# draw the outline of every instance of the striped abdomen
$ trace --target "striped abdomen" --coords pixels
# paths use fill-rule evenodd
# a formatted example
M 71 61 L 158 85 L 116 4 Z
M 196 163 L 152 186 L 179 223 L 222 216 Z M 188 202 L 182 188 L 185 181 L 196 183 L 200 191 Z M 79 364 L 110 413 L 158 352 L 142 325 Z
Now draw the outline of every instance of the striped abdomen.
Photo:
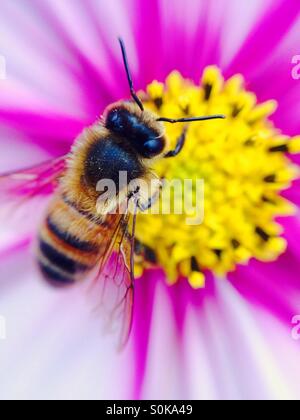
M 94 221 L 92 215 L 82 212 L 73 205 L 65 200 L 63 197 L 58 195 L 54 199 L 49 208 L 47 216 L 40 230 L 38 249 L 38 262 L 41 270 L 46 279 L 55 285 L 67 285 L 83 278 L 94 268 L 103 252 L 109 235 L 109 230 L 105 224 L 100 224 Z

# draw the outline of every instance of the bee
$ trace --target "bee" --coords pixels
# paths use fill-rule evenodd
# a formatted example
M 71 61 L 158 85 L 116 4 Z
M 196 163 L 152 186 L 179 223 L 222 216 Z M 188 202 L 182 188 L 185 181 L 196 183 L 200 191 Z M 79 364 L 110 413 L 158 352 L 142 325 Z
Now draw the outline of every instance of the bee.
M 88 277 L 94 272 L 93 285 L 102 284 L 110 290 L 102 300 L 104 304 L 109 301 L 109 318 L 120 325 L 119 340 L 120 348 L 126 343 L 131 329 L 134 292 L 134 239 L 137 213 L 149 208 L 160 194 L 161 182 L 152 169 L 154 162 L 159 159 L 172 158 L 178 155 L 185 145 L 187 129 L 186 125 L 173 150 L 169 150 L 169 143 L 164 131 L 164 123 L 186 123 L 224 117 L 220 115 L 178 119 L 162 118 L 145 109 L 134 88 L 123 41 L 119 39 L 123 60 L 132 99 L 117 102 L 108 106 L 103 115 L 94 125 L 85 129 L 75 141 L 69 154 L 22 171 L 3 175 L 0 179 L 0 197 L 5 200 L 18 197 L 23 202 L 43 194 L 53 193 L 39 230 L 36 251 L 38 266 L 44 278 L 51 284 L 59 287 L 72 285 Z M 98 182 L 104 179 L 112 180 L 116 186 L 116 197 L 110 196 L 104 200 L 97 188 Z M 127 182 L 124 186 L 119 181 L 120 172 L 127 173 Z M 143 184 L 152 188 L 143 188 L 135 183 L 136 179 L 142 180 Z M 133 202 L 134 211 L 128 211 Z M 120 202 L 124 211 L 120 212 Z

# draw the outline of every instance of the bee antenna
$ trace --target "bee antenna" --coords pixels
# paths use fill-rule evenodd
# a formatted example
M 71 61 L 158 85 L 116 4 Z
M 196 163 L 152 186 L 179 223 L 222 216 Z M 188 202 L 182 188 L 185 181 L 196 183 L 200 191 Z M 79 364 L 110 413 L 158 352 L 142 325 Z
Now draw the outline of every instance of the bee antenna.
M 142 111 L 144 111 L 144 107 L 141 101 L 137 95 L 134 88 L 132 79 L 129 67 L 128 61 L 127 54 L 124 42 L 122 38 L 119 38 L 119 41 L 121 48 L 123 59 L 124 64 L 130 89 L 131 95 L 133 99 Z
M 202 121 L 216 119 L 225 119 L 226 117 L 227 116 L 220 114 L 216 114 L 218 115 L 204 116 L 198 117 L 184 118 L 174 119 L 162 117 L 157 119 L 157 121 L 163 122 L 174 123 L 182 123 L 189 122 Z

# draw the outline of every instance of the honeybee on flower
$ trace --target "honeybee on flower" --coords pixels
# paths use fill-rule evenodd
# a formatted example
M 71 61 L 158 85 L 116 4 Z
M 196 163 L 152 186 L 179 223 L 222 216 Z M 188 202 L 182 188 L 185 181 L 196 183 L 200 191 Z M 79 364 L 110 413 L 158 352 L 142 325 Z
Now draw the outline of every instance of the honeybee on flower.
M 160 159 L 152 165 L 159 180 L 204 180 L 204 218 L 199 226 L 186 225 L 187 214 L 136 214 L 135 255 L 136 292 L 131 341 L 122 356 L 114 356 L 108 342 L 97 335 L 99 320 L 91 321 L 79 289 L 49 291 L 38 282 L 27 249 L 38 228 L 38 223 L 10 226 L 8 217 L 2 222 L 0 242 L 2 294 L 0 298 L 0 314 L 6 318 L 8 340 L 0 349 L 3 363 L 0 395 L 90 397 L 151 398 L 291 398 L 299 396 L 297 341 L 291 338 L 294 316 L 299 313 L 299 249 L 298 245 L 299 177 L 299 128 L 297 103 L 300 85 L 291 75 L 291 58 L 298 52 L 299 4 L 292 0 L 278 1 L 265 5 L 255 2 L 241 5 L 234 1 L 205 1 L 151 2 L 133 0 L 112 2 L 76 1 L 72 9 L 57 0 L 38 2 L 21 0 L 18 5 L 2 0 L 0 21 L 3 32 L 0 48 L 7 64 L 7 79 L 1 82 L 0 110 L 3 157 L 2 172 L 68 153 L 74 140 L 85 127 L 89 127 L 108 105 L 128 96 L 128 86 L 115 40 L 119 33 L 124 34 L 134 81 L 144 108 L 159 118 L 183 119 L 201 115 L 225 114 L 226 120 L 189 124 L 184 147 L 175 159 Z M 174 150 L 185 126 L 164 123 L 169 150 Z M 18 353 L 28 338 L 25 355 Z

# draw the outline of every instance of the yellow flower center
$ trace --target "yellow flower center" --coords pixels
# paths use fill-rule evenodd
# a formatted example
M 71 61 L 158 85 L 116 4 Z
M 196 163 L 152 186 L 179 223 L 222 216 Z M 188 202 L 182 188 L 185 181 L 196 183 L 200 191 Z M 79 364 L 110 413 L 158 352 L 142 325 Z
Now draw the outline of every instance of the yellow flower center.
M 198 226 L 186 224 L 187 214 L 154 215 L 148 214 L 138 216 L 137 231 L 138 250 L 137 267 L 140 274 L 155 263 L 164 269 L 169 283 L 173 283 L 183 276 L 187 278 L 192 287 L 199 288 L 205 285 L 205 271 L 209 270 L 219 276 L 235 270 L 237 264 L 247 264 L 251 258 L 263 261 L 273 261 L 286 250 L 286 243 L 282 236 L 282 226 L 275 221 L 277 217 L 293 214 L 295 208 L 279 194 L 299 175 L 285 153 L 298 153 L 300 149 L 300 137 L 290 138 L 281 134 L 267 118 L 276 110 L 276 104 L 273 100 L 258 105 L 256 95 L 244 89 L 244 82 L 241 75 L 236 75 L 225 82 L 218 68 L 209 66 L 205 70 L 199 86 L 184 78 L 177 72 L 172 72 L 163 84 L 155 81 L 147 87 L 145 107 L 162 116 L 176 118 L 215 114 L 225 114 L 227 119 L 191 123 L 188 128 L 186 144 L 180 155 L 172 159 L 163 159 L 157 163 L 154 169 L 160 177 L 170 180 L 200 179 L 204 180 L 204 221 Z M 183 131 L 182 124 L 166 125 L 167 134 L 172 148 Z

